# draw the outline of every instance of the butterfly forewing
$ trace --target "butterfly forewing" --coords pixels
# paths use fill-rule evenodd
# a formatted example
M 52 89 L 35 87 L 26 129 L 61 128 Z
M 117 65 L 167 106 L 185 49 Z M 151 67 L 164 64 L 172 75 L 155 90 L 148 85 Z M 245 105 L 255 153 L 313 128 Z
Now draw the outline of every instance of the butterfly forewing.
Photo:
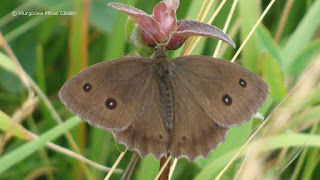
M 106 61 L 94 65 L 82 71 L 73 77 L 64 84 L 59 93 L 60 98 L 67 108 L 84 120 L 94 126 L 109 130 L 122 130 L 127 128 L 131 123 L 134 116 L 138 113 L 137 109 L 141 108 L 145 93 L 150 85 L 154 72 L 154 65 L 150 59 L 146 58 L 137 58 L 128 57 L 110 61 Z
M 240 66 L 234 63 L 209 57 L 196 55 L 192 56 L 179 57 L 172 60 L 174 64 L 173 71 L 175 73 L 174 80 L 182 82 L 190 91 L 190 96 L 194 96 L 194 97 L 198 103 L 210 118 L 220 126 L 225 127 L 237 126 L 247 121 L 256 113 L 263 104 L 269 91 L 268 86 L 260 77 Z

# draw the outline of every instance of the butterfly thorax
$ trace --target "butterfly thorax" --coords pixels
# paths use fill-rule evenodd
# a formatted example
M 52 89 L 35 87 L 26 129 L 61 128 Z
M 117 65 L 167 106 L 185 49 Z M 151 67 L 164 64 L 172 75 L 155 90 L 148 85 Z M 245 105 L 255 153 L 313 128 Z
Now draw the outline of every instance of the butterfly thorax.
M 172 85 L 171 78 L 172 75 L 171 70 L 171 63 L 167 57 L 159 57 L 161 58 L 156 58 L 155 61 L 159 68 L 158 78 L 158 82 L 160 94 L 160 109 L 163 121 L 164 124 L 168 131 L 169 131 L 173 128 L 174 112 L 174 107 L 173 103 L 174 101 Z

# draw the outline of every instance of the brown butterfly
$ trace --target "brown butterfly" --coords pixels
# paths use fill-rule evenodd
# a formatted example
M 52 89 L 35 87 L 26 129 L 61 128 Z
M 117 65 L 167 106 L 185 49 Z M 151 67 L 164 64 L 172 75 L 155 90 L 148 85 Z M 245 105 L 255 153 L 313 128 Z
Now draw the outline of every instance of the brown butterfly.
M 157 159 L 170 153 L 174 157 L 178 158 L 185 157 L 192 161 L 199 156 L 206 156 L 220 144 L 224 141 L 229 127 L 241 125 L 255 115 L 264 102 L 269 92 L 268 85 L 257 75 L 234 63 L 227 61 L 209 57 L 197 55 L 185 56 L 169 59 L 164 51 L 160 51 L 160 53 L 151 58 L 133 57 L 124 57 L 119 59 L 98 63 L 80 72 L 64 84 L 59 93 L 59 97 L 68 109 L 92 125 L 112 132 L 117 142 L 122 143 L 129 149 L 135 150 L 143 157 L 151 153 Z

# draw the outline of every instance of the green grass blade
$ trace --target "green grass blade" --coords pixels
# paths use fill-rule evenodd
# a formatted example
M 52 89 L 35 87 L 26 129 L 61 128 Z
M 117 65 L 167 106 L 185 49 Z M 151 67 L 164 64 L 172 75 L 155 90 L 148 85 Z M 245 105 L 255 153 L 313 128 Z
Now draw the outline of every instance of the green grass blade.
M 282 65 L 283 61 L 283 57 L 280 51 L 280 47 L 275 43 L 271 36 L 270 32 L 261 24 L 257 29 L 256 31 L 257 35 L 257 38 L 262 49 L 264 51 L 272 56 L 276 61 L 278 65 L 282 72 L 283 72 L 283 67 Z
M 306 145 L 304 146 L 316 147 L 320 147 L 320 136 L 318 135 L 314 135 L 294 133 L 289 133 L 291 134 L 284 134 L 273 137 L 266 138 L 262 138 L 257 141 L 252 143 L 248 145 L 246 149 L 249 149 L 255 145 L 255 143 L 262 144 L 266 145 L 260 148 L 265 151 L 268 151 L 282 148 L 287 147 L 298 147 Z M 240 148 L 241 147 L 239 147 L 224 155 L 222 156 L 221 156 L 215 160 L 210 162 L 195 178 L 195 180 L 203 180 L 210 179 L 219 173 L 219 172 L 228 162 Z M 237 158 L 239 159 L 240 158 L 245 155 L 246 150 L 243 150 Z
M 314 172 L 315 170 L 316 172 L 316 166 L 317 168 L 320 159 L 319 158 L 319 149 L 313 149 L 309 152 L 308 157 L 307 161 L 306 159 L 305 168 L 301 171 L 302 173 L 302 179 L 306 180 L 307 179 L 312 179 Z
M 239 16 L 241 20 L 241 37 L 242 41 L 244 40 L 258 19 L 259 15 L 257 7 L 259 7 L 259 2 L 255 0 L 240 0 L 239 3 Z M 243 49 L 241 58 L 244 66 L 250 70 L 256 73 L 258 72 L 258 54 L 259 50 L 256 48 L 258 47 L 256 34 L 254 33 Z
M 277 62 L 269 55 L 265 55 L 265 57 L 263 60 L 263 74 L 264 80 L 268 83 L 270 90 L 270 95 L 276 102 L 280 102 L 286 95 L 288 93 L 286 88 L 285 85 L 284 77 L 281 71 Z
M 288 74 L 289 76 L 294 78 L 295 80 L 305 69 L 310 63 L 313 58 L 311 58 L 315 55 L 320 54 L 320 40 L 317 40 L 310 44 L 301 51 L 292 62 L 289 69 L 288 70 Z
M 36 81 L 39 86 L 42 90 L 44 92 L 46 92 L 46 83 L 45 78 L 46 76 L 44 68 L 44 67 L 43 50 L 42 45 L 38 44 L 37 49 L 37 63 L 36 61 L 37 74 Z
M 78 117 L 74 117 L 67 120 L 67 121 L 62 124 L 55 126 L 55 127 L 39 136 L 39 138 L 31 141 L 4 155 L 0 158 L 0 174 L 2 173 L 11 167 L 18 164 L 18 163 L 26 158 L 36 151 L 45 146 L 46 142 L 47 142 L 51 141 L 57 138 L 67 131 L 71 129 L 77 125 L 81 122 L 82 122 Z
M 316 0 L 310 9 L 300 23 L 297 28 L 291 36 L 285 46 L 283 50 L 283 55 L 285 62 L 284 61 L 285 71 L 289 73 L 289 68 L 293 61 L 302 50 L 309 44 L 318 28 L 320 24 L 320 20 L 319 16 L 320 12 L 320 0 Z
M 8 56 L 4 54 L 0 51 L 0 67 L 1 67 L 6 70 L 15 74 L 19 73 L 17 71 L 16 65 L 13 62 Z
M 124 13 L 119 11 L 117 14 L 113 23 L 113 27 L 111 32 L 108 36 L 107 43 L 107 49 L 104 51 L 106 52 L 105 57 L 107 59 L 111 59 L 120 58 L 125 52 L 126 38 L 126 34 L 125 25 L 127 21 L 128 15 Z M 136 0 L 129 0 L 125 3 L 128 5 L 134 6 L 136 2 Z M 110 11 L 117 11 L 109 6 L 105 8 Z
M 29 140 L 28 136 L 26 135 L 24 130 L 23 127 L 11 121 L 14 121 L 6 114 L 0 110 L 0 129 L 2 129 L 4 131 L 8 131 L 9 128 L 11 133 L 12 132 L 14 136 L 15 136 L 21 139 L 28 140 Z

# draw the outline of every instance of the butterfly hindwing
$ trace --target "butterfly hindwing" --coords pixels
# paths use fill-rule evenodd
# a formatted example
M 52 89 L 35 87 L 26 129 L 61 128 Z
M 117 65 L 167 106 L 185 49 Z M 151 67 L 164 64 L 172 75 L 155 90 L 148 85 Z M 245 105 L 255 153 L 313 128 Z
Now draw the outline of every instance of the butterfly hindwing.
M 149 154 L 153 154 L 156 159 L 158 159 L 163 156 L 166 156 L 168 152 L 168 147 L 169 135 L 167 130 L 163 122 L 160 110 L 160 94 L 157 80 L 156 75 L 153 79 L 144 95 L 145 98 L 141 107 L 137 112 L 137 115 L 133 118 L 132 123 L 126 130 L 122 131 L 114 131 L 113 133 L 116 140 L 117 141 L 126 145 L 127 148 L 136 150 L 140 155 L 140 156 L 144 157 Z
M 224 141 L 228 128 L 224 128 L 219 126 L 209 117 L 201 106 L 197 101 L 190 90 L 187 85 L 183 84 L 184 83 L 177 79 L 173 83 L 174 95 L 174 99 L 175 115 L 173 128 L 171 132 L 170 145 L 170 154 L 174 157 L 178 158 L 185 157 L 189 159 L 189 160 L 193 160 L 199 156 L 207 157 L 208 154 L 215 149 L 218 145 Z

